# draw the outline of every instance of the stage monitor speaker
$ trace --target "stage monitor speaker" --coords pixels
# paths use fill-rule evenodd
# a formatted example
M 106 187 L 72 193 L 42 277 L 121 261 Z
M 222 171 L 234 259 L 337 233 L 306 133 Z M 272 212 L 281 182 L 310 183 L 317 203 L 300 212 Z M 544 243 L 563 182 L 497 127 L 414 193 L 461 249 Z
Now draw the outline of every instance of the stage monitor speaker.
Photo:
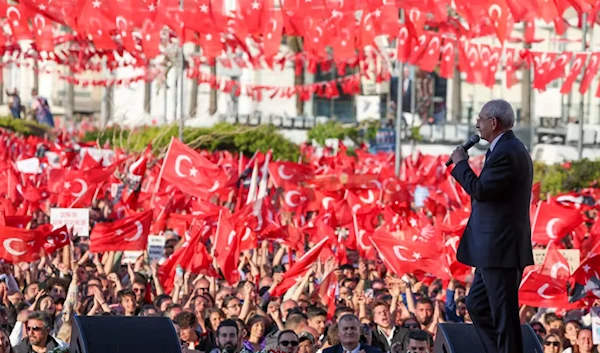
M 485 350 L 472 324 L 452 323 L 443 323 L 438 325 L 434 347 L 434 353 L 483 353 Z M 523 340 L 523 353 L 543 353 L 543 349 L 540 341 L 532 328 L 528 325 L 523 325 L 521 328 Z
M 73 324 L 69 353 L 181 353 L 181 347 L 180 340 L 170 319 L 166 317 L 133 317 L 111 316 L 75 316 Z

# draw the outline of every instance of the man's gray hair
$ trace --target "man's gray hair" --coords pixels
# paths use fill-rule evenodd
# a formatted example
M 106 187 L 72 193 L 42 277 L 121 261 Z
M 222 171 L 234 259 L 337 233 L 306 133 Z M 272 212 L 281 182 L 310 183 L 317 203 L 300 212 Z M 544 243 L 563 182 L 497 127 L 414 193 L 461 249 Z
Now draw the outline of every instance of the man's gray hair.
M 501 126 L 506 129 L 511 129 L 514 125 L 515 122 L 514 111 L 511 105 L 507 101 L 499 99 L 495 99 L 497 100 L 492 100 L 486 103 L 483 108 L 483 112 L 488 119 L 492 117 L 496 118 Z
M 35 311 L 28 315 L 27 321 L 28 320 L 37 320 L 42 321 L 46 329 L 47 328 L 52 329 L 52 319 L 49 314 L 43 311 Z
M 347 321 L 354 321 L 360 324 L 360 321 L 356 315 L 352 314 L 345 314 L 339 318 L 338 322 Z

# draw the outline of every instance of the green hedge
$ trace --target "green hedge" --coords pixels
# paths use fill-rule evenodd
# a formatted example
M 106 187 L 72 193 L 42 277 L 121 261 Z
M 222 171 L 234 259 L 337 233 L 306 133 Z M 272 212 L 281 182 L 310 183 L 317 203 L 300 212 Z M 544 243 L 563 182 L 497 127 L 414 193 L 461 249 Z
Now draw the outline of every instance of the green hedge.
M 548 193 L 555 195 L 563 192 L 576 191 L 588 187 L 600 181 L 600 161 L 592 161 L 586 159 L 579 161 L 575 161 L 565 164 L 546 165 L 542 163 L 534 163 L 534 182 L 541 181 L 541 192 L 543 197 Z
M 188 127 L 184 129 L 183 142 L 195 149 L 205 149 L 210 151 L 221 150 L 227 150 L 233 152 L 241 152 L 247 155 L 251 155 L 258 150 L 264 152 L 272 148 L 274 160 L 284 160 L 297 161 L 299 156 L 299 147 L 279 134 L 274 126 L 266 125 L 255 127 L 240 126 L 224 123 L 220 123 L 210 128 L 194 128 Z M 98 141 L 101 146 L 107 142 L 114 147 L 120 147 L 128 150 L 139 151 L 143 150 L 147 145 L 151 144 L 155 153 L 159 154 L 165 151 L 172 137 L 178 137 L 178 125 L 171 125 L 163 127 L 142 127 L 131 130 L 121 128 L 117 126 L 109 128 L 103 131 L 94 131 L 86 133 L 84 141 Z
M 16 119 L 8 116 L 6 117 L 0 117 L 0 128 L 4 129 L 27 136 L 31 136 L 32 135 L 42 137 L 51 130 L 47 125 L 37 124 L 39 123 L 30 120 Z

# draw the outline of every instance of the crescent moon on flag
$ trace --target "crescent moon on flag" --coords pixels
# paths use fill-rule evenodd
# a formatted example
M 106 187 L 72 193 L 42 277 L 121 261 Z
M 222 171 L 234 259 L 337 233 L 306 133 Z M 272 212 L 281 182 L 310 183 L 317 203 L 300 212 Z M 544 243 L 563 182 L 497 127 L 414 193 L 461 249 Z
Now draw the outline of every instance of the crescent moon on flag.
M 301 196 L 301 194 L 300 192 L 295 190 L 290 190 L 292 191 L 288 191 L 285 195 L 285 200 L 286 204 L 290 207 L 297 207 L 299 203 L 296 203 L 292 201 L 292 197 L 296 195 Z
M 73 192 L 70 194 L 75 197 L 80 197 L 84 195 L 88 190 L 88 187 L 86 182 L 80 178 L 77 178 L 72 181 L 79 183 L 81 187 L 81 191 L 77 193 Z
M 545 291 L 550 285 L 547 283 L 545 283 L 537 289 L 537 294 L 544 299 L 551 299 L 555 297 L 556 296 L 547 295 L 546 296 Z
M 359 231 L 359 235 L 357 236 L 359 244 L 360 245 L 362 249 L 367 250 L 373 247 L 370 245 L 365 245 L 363 241 L 363 238 L 366 232 L 366 231 L 362 229 Z
M 375 200 L 374 194 L 372 190 L 368 190 L 368 198 L 363 198 L 365 197 L 359 196 L 359 197 L 362 202 L 366 204 L 372 204 Z
M 553 240 L 558 238 L 558 234 L 557 236 L 554 232 L 554 225 L 560 221 L 560 218 L 553 218 L 547 223 L 546 228 L 546 232 L 549 238 Z
M 214 192 L 220 188 L 220 184 L 219 181 L 215 181 L 215 182 L 211 188 L 210 187 L 209 192 Z
M 6 11 L 6 17 L 10 19 L 10 14 L 14 12 L 17 16 L 17 20 L 21 21 L 21 16 L 20 12 L 16 6 L 9 6 L 7 10 Z
M 330 197 L 324 197 L 322 200 L 322 204 L 323 208 L 327 210 L 329 207 L 330 202 L 335 200 L 334 198 Z
M 133 237 L 124 239 L 125 241 L 130 242 L 136 241 L 140 239 L 143 233 L 143 226 L 141 222 L 140 221 L 136 221 L 135 223 L 136 227 L 137 228 L 136 233 Z
M 27 251 L 18 251 L 13 248 L 12 245 L 13 242 L 19 242 L 24 243 L 23 240 L 16 238 L 8 238 L 3 241 L 3 245 L 7 251 L 7 252 L 11 254 L 11 255 L 18 256 L 24 255 Z
M 553 279 L 557 279 L 557 275 L 559 270 L 562 268 L 568 272 L 566 273 L 570 273 L 570 271 L 568 267 L 563 263 L 555 263 L 551 268 L 551 276 Z
M 278 168 L 278 173 L 281 179 L 288 180 L 290 180 L 293 176 L 293 174 L 286 174 L 285 171 L 285 165 L 280 165 Z
M 498 21 L 501 17 L 503 12 L 501 7 L 497 4 L 493 4 L 489 7 L 488 11 L 488 15 L 495 21 L 494 23 L 497 27 Z M 494 13 L 496 13 L 496 17 L 493 16 Z
M 186 177 L 181 171 L 180 166 L 181 168 L 181 162 L 184 160 L 188 161 L 191 165 L 192 162 L 190 157 L 186 155 L 181 155 L 177 157 L 175 161 L 175 167 L 174 169 L 176 174 L 180 177 Z
M 411 262 L 416 262 L 416 260 L 415 259 L 411 259 L 405 258 L 402 254 L 400 250 L 408 250 L 405 246 L 399 245 L 393 247 L 394 252 L 398 259 L 402 260 L 400 261 Z

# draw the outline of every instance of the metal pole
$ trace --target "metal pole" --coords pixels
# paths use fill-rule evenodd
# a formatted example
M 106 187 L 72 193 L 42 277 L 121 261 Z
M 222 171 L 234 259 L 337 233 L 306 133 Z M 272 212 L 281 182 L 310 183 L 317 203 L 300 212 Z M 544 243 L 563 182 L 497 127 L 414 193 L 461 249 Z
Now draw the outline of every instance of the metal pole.
M 396 122 L 395 126 L 396 130 L 395 161 L 395 173 L 397 177 L 400 177 L 401 166 L 402 160 L 402 140 L 401 135 L 402 131 L 403 105 L 404 74 L 404 68 L 405 64 L 397 59 L 397 67 L 399 71 L 398 75 L 397 94 L 397 103 Z M 401 8 L 400 13 L 400 22 L 403 22 L 403 11 Z M 396 45 L 399 45 L 398 41 Z
M 530 115 L 530 149 L 529 151 L 531 155 L 532 153 L 536 143 L 536 137 L 534 123 L 535 113 L 535 109 L 536 91 L 532 89 L 530 95 L 530 105 L 529 109 Z M 530 70 L 531 80 L 530 82 L 533 82 L 534 70 Z
M 583 94 L 580 94 L 579 111 L 579 126 L 578 153 L 578 157 L 580 161 L 583 157 L 583 142 L 584 116 L 585 98 Z M 585 52 L 587 51 L 587 34 L 588 30 L 587 17 L 587 13 L 584 13 L 582 17 L 582 51 Z M 582 70 L 581 76 L 583 80 L 585 74 L 585 70 Z
M 103 91 L 103 97 L 101 107 L 101 118 L 100 123 L 102 129 L 106 126 L 109 119 L 109 88 L 110 87 L 106 86 Z M 107 68 L 107 60 L 108 59 L 104 58 L 102 64 L 102 69 L 104 74 L 106 74 Z
M 183 142 L 184 121 L 185 117 L 184 108 L 184 98 L 185 68 L 185 59 L 183 51 L 183 45 L 181 49 L 181 55 L 180 53 L 181 58 L 180 62 L 181 66 L 179 74 L 179 78 L 178 82 L 179 100 L 178 98 L 179 104 L 179 140 Z
M 588 99 L 587 109 L 587 113 L 586 115 L 590 124 L 595 124 L 596 122 L 592 120 L 592 89 L 588 89 L 587 95 Z M 590 31 L 590 39 L 589 37 L 590 48 L 594 49 L 593 48 L 594 38 L 594 30 Z
M 402 123 L 403 113 L 402 109 L 403 103 L 404 76 L 404 69 L 405 63 L 397 61 L 397 66 L 399 70 L 398 79 L 397 97 L 397 101 L 396 124 L 395 123 L 396 131 L 395 160 L 395 173 L 397 177 L 400 177 L 400 173 L 402 160 L 402 140 L 401 136 L 402 130 Z
M 417 87 L 416 80 L 416 70 L 414 65 L 411 65 L 410 71 L 411 93 L 410 111 L 411 111 L 413 125 L 415 121 L 415 119 L 414 115 L 416 111 L 416 85 Z
M 165 75 L 164 95 L 163 98 L 164 103 L 163 110 L 163 124 L 167 125 L 168 109 L 167 107 L 168 103 L 168 75 Z
M 184 120 L 184 96 L 185 64 L 185 60 L 183 48 L 184 46 L 183 38 L 180 38 L 179 64 L 181 65 L 180 69 L 178 73 L 178 84 L 177 89 L 175 95 L 179 97 L 177 99 L 179 106 L 179 127 L 178 136 L 179 140 L 183 142 Z M 184 10 L 184 0 L 179 0 L 179 7 L 181 12 L 185 11 Z M 177 117 L 177 109 L 175 112 Z

